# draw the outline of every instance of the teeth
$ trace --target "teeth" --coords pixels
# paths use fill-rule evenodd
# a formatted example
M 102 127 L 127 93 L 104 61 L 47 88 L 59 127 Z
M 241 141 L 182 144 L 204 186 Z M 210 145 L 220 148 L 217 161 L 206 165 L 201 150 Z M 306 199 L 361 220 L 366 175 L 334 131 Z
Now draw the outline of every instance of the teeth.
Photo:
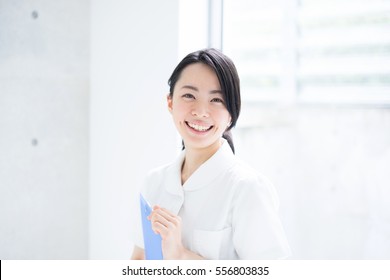
M 211 126 L 207 127 L 198 125 L 196 124 L 188 123 L 189 126 L 194 129 L 198 131 L 204 131 L 208 130 Z

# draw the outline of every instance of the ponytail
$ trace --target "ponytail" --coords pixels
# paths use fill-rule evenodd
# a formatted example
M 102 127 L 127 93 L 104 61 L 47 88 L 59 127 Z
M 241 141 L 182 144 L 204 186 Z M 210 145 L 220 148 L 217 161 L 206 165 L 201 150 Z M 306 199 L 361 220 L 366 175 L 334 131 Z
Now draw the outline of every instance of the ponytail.
M 228 143 L 233 152 L 233 154 L 235 154 L 235 150 L 233 142 L 233 138 L 232 135 L 231 130 L 226 130 L 223 134 L 223 136 L 222 137 L 227 140 Z

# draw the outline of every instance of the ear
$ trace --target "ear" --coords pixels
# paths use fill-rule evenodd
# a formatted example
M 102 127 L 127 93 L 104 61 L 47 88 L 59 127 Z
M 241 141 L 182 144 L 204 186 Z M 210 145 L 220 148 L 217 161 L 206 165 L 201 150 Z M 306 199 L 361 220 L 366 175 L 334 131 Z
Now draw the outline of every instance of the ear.
M 170 95 L 169 93 L 167 96 L 167 104 L 169 112 L 172 113 L 173 104 L 172 103 L 173 101 L 171 96 Z
M 232 119 L 229 115 L 229 120 L 227 126 L 228 128 L 232 123 Z

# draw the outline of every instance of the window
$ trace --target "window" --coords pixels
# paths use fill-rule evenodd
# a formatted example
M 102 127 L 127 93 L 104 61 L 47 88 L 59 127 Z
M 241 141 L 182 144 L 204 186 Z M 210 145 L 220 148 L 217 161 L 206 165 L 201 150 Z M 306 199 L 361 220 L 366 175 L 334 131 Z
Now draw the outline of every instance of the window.
M 241 77 L 244 101 L 307 102 L 315 102 L 379 104 L 390 104 L 390 0 L 279 0 L 223 0 L 223 50 L 234 59 Z

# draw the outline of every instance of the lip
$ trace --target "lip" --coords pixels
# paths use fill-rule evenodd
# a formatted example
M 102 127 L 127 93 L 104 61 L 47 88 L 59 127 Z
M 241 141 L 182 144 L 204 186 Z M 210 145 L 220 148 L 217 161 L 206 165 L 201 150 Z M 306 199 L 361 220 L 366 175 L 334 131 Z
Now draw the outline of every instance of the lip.
M 186 121 L 184 122 L 187 128 L 192 132 L 198 134 L 205 134 L 209 132 L 214 126 L 212 125 L 201 122 L 191 121 Z M 202 127 L 204 128 L 208 127 L 208 129 L 204 130 L 199 130 L 194 128 L 194 126 Z

